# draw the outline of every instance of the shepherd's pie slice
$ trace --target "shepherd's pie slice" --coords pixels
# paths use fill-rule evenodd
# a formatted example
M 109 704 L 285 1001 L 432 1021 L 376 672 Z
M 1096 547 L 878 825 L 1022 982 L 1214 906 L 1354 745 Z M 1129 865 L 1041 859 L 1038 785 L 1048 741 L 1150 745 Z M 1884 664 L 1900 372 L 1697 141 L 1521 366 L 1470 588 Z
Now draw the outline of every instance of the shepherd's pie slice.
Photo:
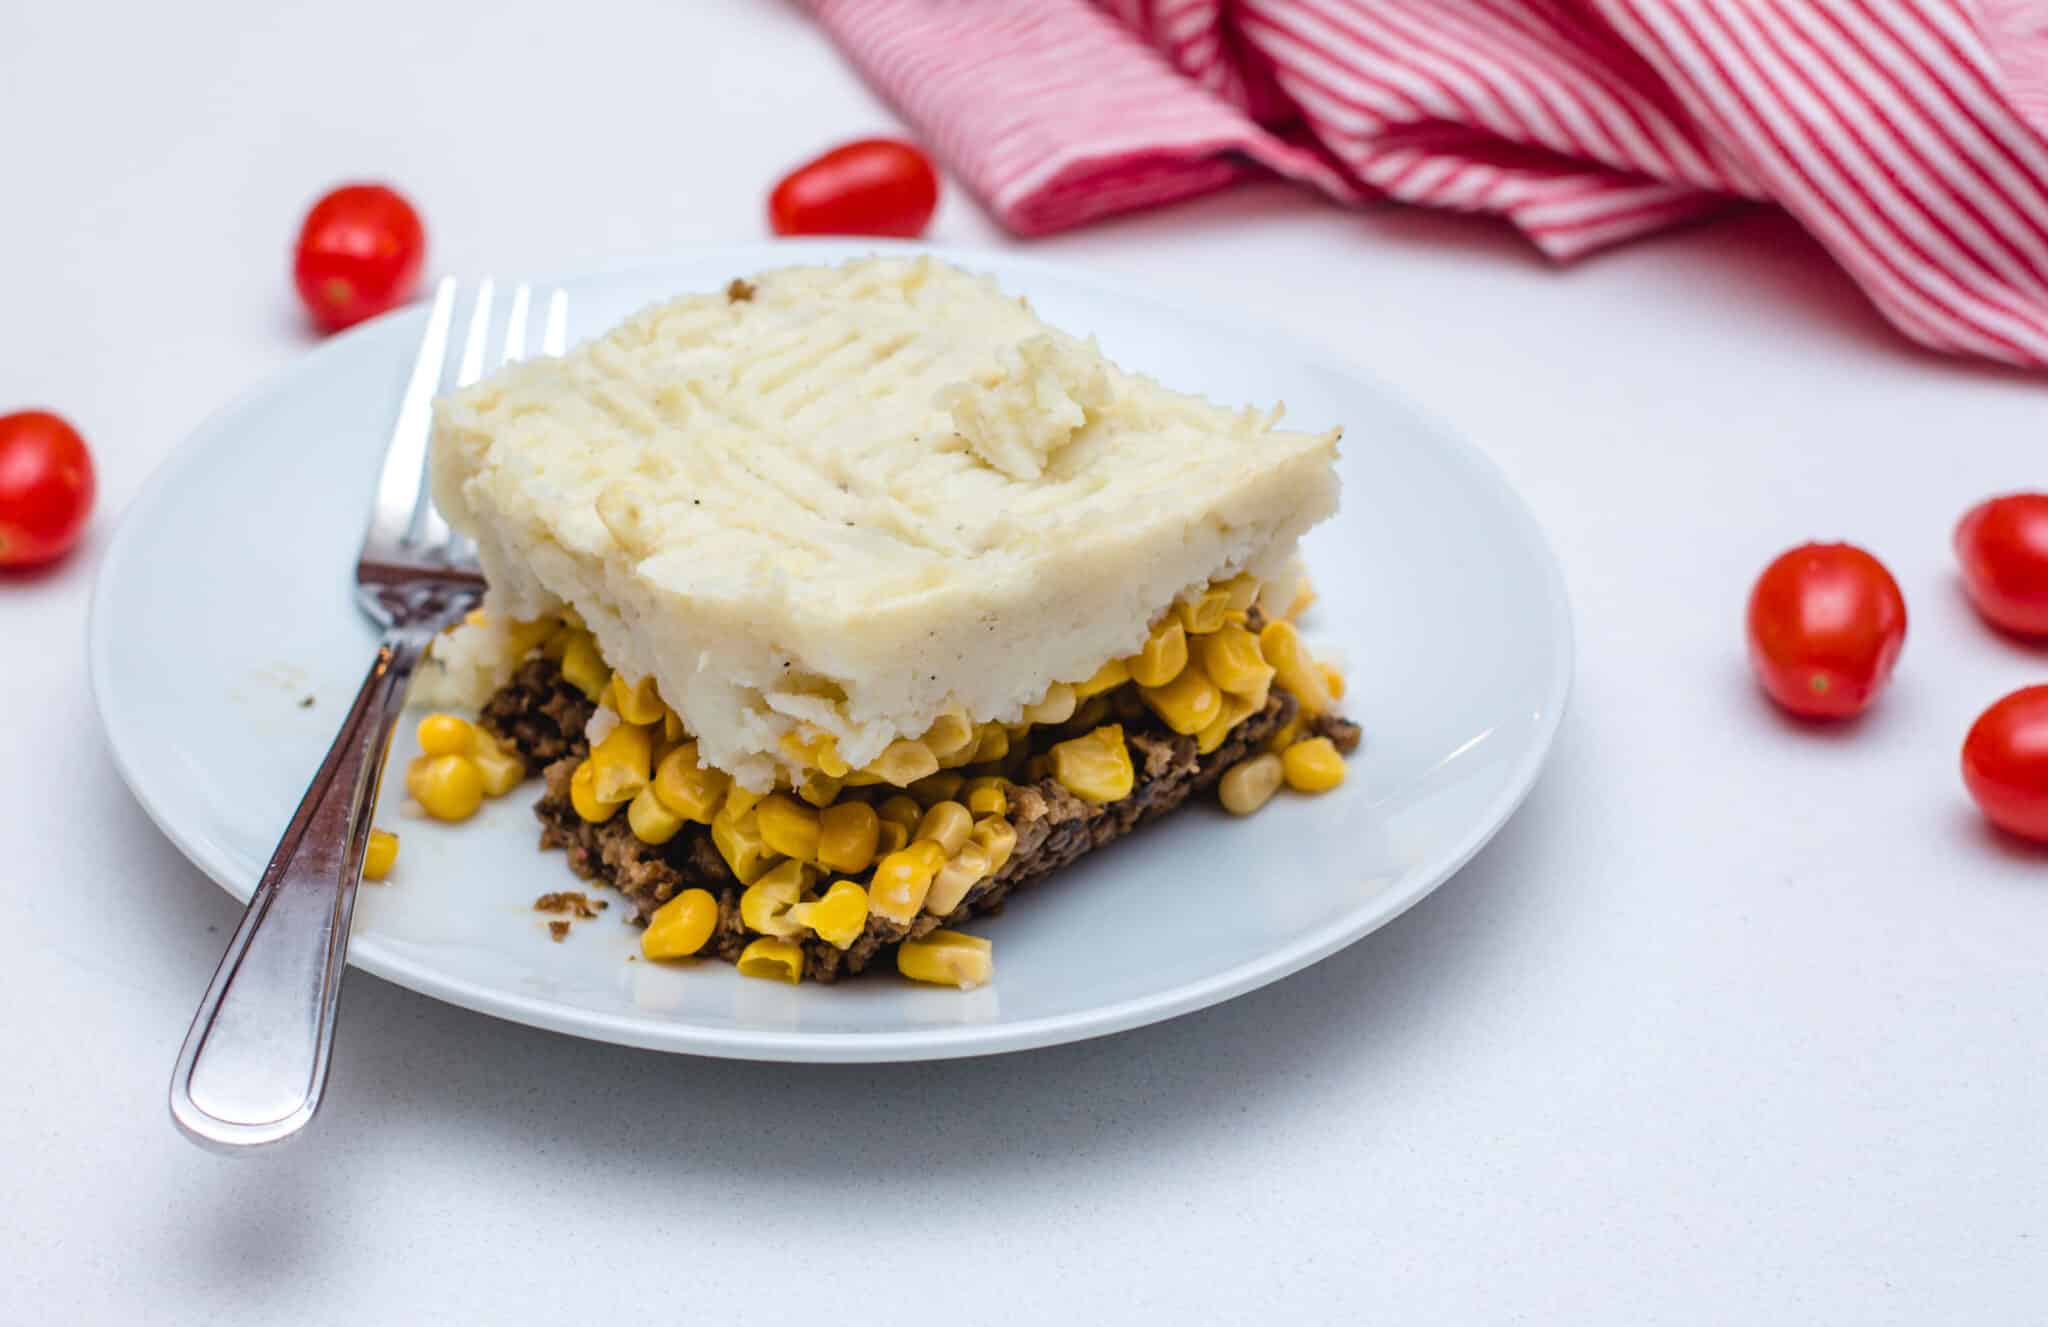
M 434 497 L 452 525 L 477 541 L 493 618 L 531 620 L 571 614 L 589 629 L 609 666 L 651 684 L 698 742 L 702 759 L 758 791 L 812 768 L 822 743 L 855 770 L 949 715 L 1013 724 L 1055 684 L 1078 682 L 1145 645 L 1150 627 L 1181 597 L 1244 572 L 1270 578 L 1288 565 L 1300 533 L 1335 510 L 1337 434 L 1276 429 L 1277 411 L 1227 410 L 1115 367 L 1094 345 L 1051 328 L 990 280 L 930 259 L 874 258 L 831 267 L 781 269 L 648 309 L 563 357 L 518 363 L 438 403 L 432 450 Z

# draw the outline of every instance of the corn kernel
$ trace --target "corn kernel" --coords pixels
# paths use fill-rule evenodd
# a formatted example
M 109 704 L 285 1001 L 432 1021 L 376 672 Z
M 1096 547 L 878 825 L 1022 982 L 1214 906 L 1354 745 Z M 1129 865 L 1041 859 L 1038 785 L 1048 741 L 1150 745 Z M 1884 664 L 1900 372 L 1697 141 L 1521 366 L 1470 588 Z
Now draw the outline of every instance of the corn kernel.
M 1188 652 L 1185 628 L 1178 618 L 1170 616 L 1154 630 L 1139 654 L 1127 661 L 1131 678 L 1142 686 L 1163 686 L 1178 676 L 1187 664 Z
M 942 771 L 918 781 L 907 789 L 909 795 L 922 806 L 928 808 L 939 802 L 955 798 L 965 783 L 965 776 L 953 771 Z
M 1063 723 L 1071 717 L 1078 702 L 1075 688 L 1068 684 L 1056 682 L 1049 686 L 1043 698 L 1036 704 L 1024 707 L 1022 714 L 1024 721 L 1033 725 L 1050 725 Z
M 883 821 L 899 823 L 907 830 L 914 831 L 923 815 L 923 807 L 910 795 L 899 793 L 886 798 L 877 807 L 878 814 Z
M 1283 620 L 1268 623 L 1259 634 L 1262 655 L 1275 669 L 1277 683 L 1295 697 L 1305 717 L 1315 717 L 1330 708 L 1331 698 L 1325 679 L 1291 623 Z
M 1242 694 L 1259 691 L 1269 686 L 1275 675 L 1275 669 L 1262 655 L 1258 638 L 1240 626 L 1227 625 L 1195 642 L 1195 656 L 1210 679 L 1223 691 Z
M 802 764 L 813 767 L 830 778 L 845 778 L 851 769 L 838 752 L 836 735 L 808 728 L 802 733 L 792 731 L 783 735 L 782 746 L 785 752 Z
M 690 887 L 656 909 L 641 937 L 642 952 L 647 958 L 664 959 L 687 957 L 700 951 L 709 940 L 717 924 L 719 913 L 718 904 L 709 891 Z
M 1109 691 L 1129 680 L 1131 675 L 1128 664 L 1122 658 L 1111 658 L 1084 681 L 1074 684 L 1073 688 L 1078 699 L 1084 700 Z
M 842 879 L 835 881 L 820 899 L 795 905 L 788 914 L 793 921 L 812 930 L 818 937 L 842 951 L 848 949 L 864 932 L 869 911 L 868 895 L 857 882 Z
M 398 836 L 382 829 L 372 828 L 367 844 L 362 870 L 362 879 L 380 881 L 387 877 L 395 864 L 399 849 Z
M 939 928 L 917 940 L 906 941 L 897 948 L 898 973 L 913 980 L 968 990 L 986 983 L 992 974 L 992 946 L 989 940 Z
M 1116 801 L 1129 795 L 1134 785 L 1134 770 L 1121 725 L 1106 725 L 1078 738 L 1056 744 L 1049 752 L 1052 777 L 1070 792 L 1085 801 L 1098 804 Z
M 1193 598 L 1177 601 L 1174 612 L 1187 633 L 1192 636 L 1213 632 L 1224 626 L 1229 606 L 1229 592 L 1220 587 L 1211 587 Z
M 1174 731 L 1183 735 L 1193 736 L 1212 723 L 1221 711 L 1222 693 L 1199 666 L 1189 666 L 1164 687 L 1142 687 L 1141 693 L 1149 706 Z
M 914 838 L 906 848 L 899 850 L 934 875 L 944 866 L 946 859 L 943 849 L 937 842 L 928 839 Z
M 701 824 L 710 824 L 726 795 L 731 780 L 723 771 L 700 767 L 698 763 L 699 750 L 695 742 L 686 742 L 665 754 L 655 772 L 652 786 L 655 793 L 669 810 L 689 821 Z
M 653 845 L 659 845 L 667 842 L 677 834 L 685 823 L 683 817 L 667 807 L 651 784 L 642 788 L 628 804 L 627 814 L 629 827 L 638 840 Z
M 990 776 L 971 779 L 964 784 L 963 792 L 968 810 L 978 817 L 986 815 L 1006 815 L 1008 810 L 1007 781 L 999 777 Z
M 606 687 L 605 700 L 626 724 L 651 725 L 664 721 L 668 709 L 660 699 L 655 679 L 651 676 L 642 679 L 637 683 L 629 682 L 624 674 L 614 670 Z
M 576 629 L 569 626 L 565 623 L 557 621 L 541 643 L 541 653 L 546 657 L 558 663 L 565 657 L 567 646 L 577 633 Z
M 788 915 L 808 887 L 815 881 L 816 873 L 809 867 L 798 861 L 784 861 L 767 871 L 742 893 L 739 906 L 742 923 L 751 930 L 767 935 L 785 937 L 798 934 L 803 928 L 801 923 Z
M 813 771 L 806 774 L 797 784 L 797 794 L 799 798 L 813 807 L 821 810 L 833 804 L 837 799 L 844 786 L 844 779 L 834 778 Z
M 514 748 L 499 741 L 489 733 L 479 730 L 475 744 L 469 758 L 478 766 L 486 795 L 492 797 L 502 796 L 517 786 L 526 777 L 526 764 Z
M 434 713 L 423 718 L 417 726 L 417 739 L 423 754 L 430 757 L 451 755 L 462 756 L 470 755 L 476 742 L 477 730 L 468 720 L 452 714 Z
M 1237 725 L 1263 709 L 1268 697 L 1263 693 L 1253 697 L 1225 692 L 1222 696 L 1222 708 L 1217 717 L 1196 736 L 1197 754 L 1206 755 L 1218 749 Z
M 1297 582 L 1293 598 L 1282 615 L 1285 620 L 1292 622 L 1300 618 L 1316 600 L 1318 596 L 1309 578 L 1304 574 Z
M 845 801 L 826 807 L 820 813 L 816 860 L 830 869 L 849 874 L 865 871 L 875 859 L 879 843 L 880 821 L 874 808 L 863 801 Z
M 664 741 L 672 745 L 687 741 L 688 733 L 679 714 L 675 710 L 664 708 L 662 719 L 662 736 Z
M 1110 719 L 1112 715 L 1111 695 L 1104 694 L 1091 697 L 1080 703 L 1069 722 L 1076 729 L 1087 729 L 1099 726 Z
M 1017 840 L 1016 831 L 1009 821 L 1001 817 L 991 816 L 976 821 L 974 841 L 985 849 L 989 859 L 988 873 L 993 874 L 1001 871 L 1013 854 Z
M 1337 787 L 1345 778 L 1345 764 L 1328 737 L 1315 737 L 1294 743 L 1281 756 L 1286 782 L 1294 790 L 1307 793 L 1321 793 Z
M 884 820 L 878 823 L 878 837 L 876 851 L 878 857 L 902 850 L 910 843 L 910 829 L 900 822 Z
M 973 763 L 991 762 L 1003 759 L 1010 752 L 1010 737 L 1006 728 L 1000 723 L 991 722 L 980 725 L 977 731 L 979 739 Z
M 1298 740 L 1303 730 L 1303 719 L 1298 709 L 1287 722 L 1268 736 L 1263 745 L 1266 752 L 1279 755 Z
M 587 758 L 576 767 L 571 780 L 571 806 L 583 820 L 592 823 L 604 823 L 615 813 L 620 803 L 599 798 L 594 791 L 594 770 Z
M 820 834 L 819 812 L 779 791 L 764 798 L 754 811 L 762 840 L 773 853 L 802 860 L 813 860 L 816 855 Z
M 751 810 L 735 815 L 729 804 L 714 817 L 711 828 L 714 845 L 741 885 L 751 885 L 767 871 L 776 859 L 763 840 L 754 814 Z
M 878 786 L 885 782 L 879 776 L 864 769 L 850 771 L 843 779 L 843 786 L 856 788 Z
M 971 840 L 965 842 L 956 855 L 938 871 L 924 903 L 925 910 L 941 917 L 949 915 L 959 907 L 972 887 L 989 874 L 989 853 L 978 843 Z
M 407 790 L 433 818 L 448 821 L 461 821 L 473 815 L 482 803 L 484 793 L 482 777 L 476 763 L 459 754 L 418 757 L 408 766 Z
M 1246 613 L 1257 600 L 1261 587 L 1260 581 L 1248 573 L 1241 573 L 1223 584 L 1228 612 Z
M 887 782 L 900 788 L 939 771 L 937 757 L 924 743 L 909 739 L 895 740 L 866 768 Z
M 566 641 L 560 664 L 562 676 L 594 703 L 601 703 L 610 684 L 611 670 L 604 664 L 594 641 L 587 632 L 577 632 Z
M 621 722 L 590 750 L 589 763 L 593 770 L 593 789 L 600 799 L 615 802 L 627 802 L 650 782 L 652 773 L 653 741 L 650 730 Z
M 1327 662 L 1321 662 L 1318 666 L 1324 678 L 1326 687 L 1333 701 L 1344 698 L 1347 686 L 1345 676 L 1336 666 Z
M 941 762 L 973 746 L 976 740 L 976 729 L 963 712 L 955 711 L 942 714 L 933 723 L 922 739 L 926 745 Z
M 968 808 L 958 801 L 947 800 L 934 803 L 923 815 L 913 835 L 913 841 L 927 841 L 937 844 L 944 858 L 952 858 L 969 839 L 973 826 L 973 817 Z
M 721 809 L 729 811 L 736 816 L 743 815 L 755 808 L 766 794 L 754 791 L 739 784 L 731 780 Z
M 905 849 L 885 855 L 878 864 L 869 886 L 869 903 L 872 912 L 892 922 L 907 924 L 917 916 L 922 907 L 936 870 L 925 855 Z
M 742 952 L 736 964 L 741 975 L 782 981 L 792 984 L 800 983 L 803 972 L 803 953 L 800 946 L 786 939 L 762 938 L 751 942 Z
M 1227 811 L 1240 816 L 1251 815 L 1265 805 L 1277 791 L 1284 777 L 1283 762 L 1278 755 L 1265 753 L 1240 762 L 1224 773 L 1219 782 L 1219 799 Z

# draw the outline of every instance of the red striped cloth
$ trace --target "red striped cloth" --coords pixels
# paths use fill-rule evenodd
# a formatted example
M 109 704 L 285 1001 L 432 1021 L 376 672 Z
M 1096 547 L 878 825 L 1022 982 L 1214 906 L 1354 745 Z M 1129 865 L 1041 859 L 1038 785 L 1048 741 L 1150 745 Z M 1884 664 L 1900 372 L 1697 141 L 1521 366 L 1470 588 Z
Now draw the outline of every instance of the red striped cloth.
M 2048 367 L 2048 0 L 1097 0 L 808 0 L 833 37 L 1005 226 L 1028 236 L 1212 190 L 1259 169 L 1273 171 L 1349 202 L 1380 197 L 1504 216 L 1550 257 L 1564 261 L 1751 198 L 1785 207 L 1836 257 L 1896 327 L 1930 348 Z

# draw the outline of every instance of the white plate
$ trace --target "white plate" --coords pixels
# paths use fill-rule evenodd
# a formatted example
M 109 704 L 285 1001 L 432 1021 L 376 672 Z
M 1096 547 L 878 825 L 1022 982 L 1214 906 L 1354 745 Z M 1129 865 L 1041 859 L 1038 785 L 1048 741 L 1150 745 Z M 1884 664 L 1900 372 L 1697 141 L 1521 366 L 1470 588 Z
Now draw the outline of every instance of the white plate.
M 638 935 L 619 904 L 555 944 L 530 904 L 543 891 L 576 886 L 559 855 L 538 853 L 529 787 L 457 827 L 401 817 L 397 779 L 387 780 L 377 822 L 402 832 L 403 853 L 392 883 L 365 886 L 355 914 L 351 961 L 410 988 L 486 1013 L 591 1038 L 672 1051 L 775 1060 L 866 1061 L 961 1056 L 1048 1045 L 1135 1027 L 1219 1002 L 1298 970 L 1395 918 L 1467 861 L 1511 814 L 1533 783 L 1560 719 L 1571 675 L 1570 617 L 1560 573 L 1533 520 L 1490 463 L 1341 362 L 1232 316 L 1195 313 L 1074 268 L 993 253 L 957 253 L 952 260 L 993 274 L 1065 330 L 1094 335 L 1117 362 L 1229 404 L 1285 401 L 1295 426 L 1345 425 L 1343 513 L 1310 536 L 1306 549 L 1322 598 L 1306 626 L 1349 662 L 1348 712 L 1368 733 L 1341 789 L 1317 798 L 1283 796 L 1248 822 L 1199 805 L 1063 872 L 972 928 L 996 941 L 996 980 L 974 993 L 914 987 L 889 973 L 828 987 L 747 980 L 717 961 L 664 965 L 635 960 Z M 200 427 L 135 499 L 102 564 L 90 624 L 91 683 L 119 768 L 147 812 L 188 857 L 238 898 L 247 898 L 360 679 L 374 636 L 351 602 L 349 574 L 376 468 L 425 316 L 412 308 L 337 338 Z M 569 278 L 573 334 L 591 336 L 647 303 L 779 264 L 837 259 L 889 245 L 831 242 L 722 249 Z M 394 763 L 414 753 L 402 730 Z

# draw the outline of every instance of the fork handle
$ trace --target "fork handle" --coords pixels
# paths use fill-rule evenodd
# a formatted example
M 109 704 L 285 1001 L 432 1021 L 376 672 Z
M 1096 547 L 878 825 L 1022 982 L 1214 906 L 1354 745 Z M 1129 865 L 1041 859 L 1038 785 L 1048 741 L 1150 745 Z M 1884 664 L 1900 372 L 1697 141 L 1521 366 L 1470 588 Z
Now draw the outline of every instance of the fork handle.
M 409 679 L 432 637 L 431 631 L 396 629 L 386 632 L 371 668 L 253 895 L 199 1006 L 176 1063 L 170 1096 L 172 1118 L 188 1138 L 216 1150 L 237 1151 L 282 1141 L 298 1132 L 316 1112 L 325 1087 L 351 918 L 384 760 Z

